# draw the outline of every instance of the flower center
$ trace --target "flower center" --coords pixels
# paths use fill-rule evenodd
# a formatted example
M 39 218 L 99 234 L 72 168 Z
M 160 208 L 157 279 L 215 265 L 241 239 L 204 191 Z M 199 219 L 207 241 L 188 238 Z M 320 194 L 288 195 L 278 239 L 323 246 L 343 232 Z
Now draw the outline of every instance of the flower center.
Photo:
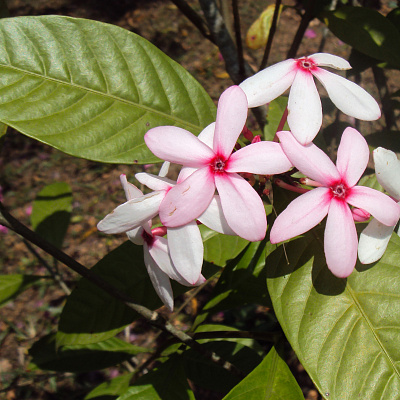
M 149 247 L 151 247 L 153 244 L 155 239 L 154 238 L 154 237 L 145 230 L 143 228 L 143 231 L 141 235 L 144 240 Z
M 306 70 L 310 70 L 318 66 L 317 65 L 317 64 L 312 61 L 313 60 L 306 57 L 304 58 L 298 59 L 298 67 L 303 69 Z
M 224 173 L 225 171 L 225 169 L 226 161 L 221 158 L 222 157 L 217 156 L 212 160 L 210 164 L 211 168 L 214 173 Z
M 333 197 L 335 197 L 339 199 L 345 199 L 348 193 L 348 189 L 346 185 L 342 183 L 340 183 L 332 186 L 331 189 Z

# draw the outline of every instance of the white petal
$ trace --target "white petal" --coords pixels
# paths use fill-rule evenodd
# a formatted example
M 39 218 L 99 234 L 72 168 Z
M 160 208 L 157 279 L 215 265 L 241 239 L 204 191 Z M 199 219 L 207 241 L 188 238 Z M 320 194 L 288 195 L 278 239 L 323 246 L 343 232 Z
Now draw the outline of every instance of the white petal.
M 144 239 L 142 235 L 144 228 L 141 226 L 138 227 L 126 232 L 127 235 L 129 240 L 133 242 L 134 244 L 139 245 L 143 245 L 144 243 Z
M 139 173 L 135 174 L 135 178 L 142 184 L 155 191 L 168 190 L 174 186 L 175 186 L 176 182 L 170 179 L 156 175 L 154 175 L 149 173 L 141 172 L 143 173 Z
M 358 256 L 361 263 L 365 264 L 369 264 L 375 262 L 380 259 L 383 255 L 385 251 L 389 241 L 394 228 L 394 226 L 388 226 L 384 225 L 374 218 L 362 232 L 360 235 L 358 247 Z
M 143 194 L 141 190 L 140 190 L 134 185 L 128 182 L 125 174 L 121 174 L 120 176 L 120 180 L 124 190 L 125 191 L 126 199 L 129 200 L 143 196 Z
M 161 270 L 150 254 L 146 242 L 144 245 L 144 261 L 150 278 L 154 288 L 156 292 L 164 304 L 168 307 L 170 311 L 173 311 L 173 307 L 174 301 L 173 294 L 169 278 L 167 274 Z
M 297 73 L 292 85 L 289 96 L 288 105 L 288 114 L 287 121 L 291 131 L 297 141 L 303 145 L 306 145 L 314 139 L 320 129 L 322 122 L 322 107 L 321 102 L 312 74 L 306 71 L 300 70 Z
M 378 181 L 381 185 L 396 201 L 400 201 L 400 162 L 397 157 L 395 153 L 389 150 L 379 147 L 373 151 L 373 157 L 374 159 L 376 176 Z
M 340 76 L 322 69 L 318 68 L 312 71 L 313 75 L 317 77 L 327 91 L 330 98 L 335 105 L 344 113 L 348 115 L 361 120 L 370 121 L 380 118 L 381 112 L 378 104 L 372 96 L 362 88 L 356 84 Z
M 203 214 L 197 219 L 211 229 L 217 232 L 229 235 L 237 235 L 229 226 L 223 213 L 220 197 L 217 195 L 215 195 L 212 200 L 210 204 Z
M 333 68 L 339 70 L 347 70 L 352 68 L 348 61 L 338 56 L 327 53 L 316 53 L 308 57 L 309 58 L 313 61 L 319 66 L 323 66 Z
M 256 107 L 268 103 L 282 94 L 290 87 L 296 74 L 297 66 L 297 61 L 293 59 L 289 59 L 273 65 L 263 70 L 248 78 L 239 85 L 245 93 L 249 104 L 249 108 Z
M 169 161 L 165 161 L 162 165 L 159 172 L 158 176 L 162 177 L 166 177 L 169 171 L 170 163 Z
M 215 122 L 214 122 L 209 125 L 198 135 L 198 139 L 212 149 L 213 147 L 213 143 L 215 128 Z
M 186 225 L 176 228 L 167 228 L 167 236 L 169 252 L 174 265 L 180 275 L 190 284 L 195 284 L 199 279 L 203 262 L 203 255 L 204 249 L 201 234 L 196 222 L 192 221 Z

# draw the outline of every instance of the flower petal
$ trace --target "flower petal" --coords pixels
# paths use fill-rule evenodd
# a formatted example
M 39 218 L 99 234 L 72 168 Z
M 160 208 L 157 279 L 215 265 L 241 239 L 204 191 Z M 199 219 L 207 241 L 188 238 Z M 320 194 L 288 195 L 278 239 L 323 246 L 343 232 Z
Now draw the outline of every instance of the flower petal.
M 325 153 L 312 143 L 306 146 L 302 146 L 288 131 L 282 131 L 277 133 L 284 151 L 288 158 L 296 168 L 308 177 L 326 186 L 329 186 L 340 179 L 340 175 L 336 167 L 329 157 Z
M 202 215 L 197 218 L 203 224 L 215 231 L 223 234 L 232 235 L 237 235 L 230 227 L 227 222 L 223 212 L 220 197 L 219 195 L 214 195 L 213 199 L 207 208 Z
M 198 135 L 198 139 L 212 149 L 213 149 L 213 144 L 215 128 L 215 122 L 214 122 L 210 124 Z
M 183 129 L 173 126 L 161 126 L 149 130 L 144 137 L 146 144 L 153 153 L 158 157 L 164 160 L 191 167 L 201 167 L 211 159 L 214 157 L 214 152 L 208 146 L 203 143 L 195 136 L 191 133 Z
M 292 168 L 292 164 L 287 157 L 279 143 L 267 141 L 263 141 L 249 145 L 239 150 L 232 154 L 225 169 L 228 172 L 246 172 L 255 174 L 270 175 L 282 173 L 287 171 Z
M 373 151 L 373 157 L 374 159 L 376 176 L 378 181 L 385 190 L 394 198 L 398 201 L 400 200 L 400 162 L 397 157 L 395 153 L 389 150 L 379 147 Z
M 162 164 L 162 165 L 159 171 L 158 176 L 162 177 L 166 177 L 167 173 L 168 174 L 170 166 L 170 162 L 166 161 Z
M 135 178 L 141 183 L 151 189 L 156 191 L 167 190 L 174 186 L 176 182 L 170 179 L 156 175 L 154 175 L 149 173 L 141 172 L 143 173 L 139 173 L 135 174 Z
M 369 150 L 367 142 L 361 134 L 356 130 L 348 126 L 344 131 L 338 148 L 336 165 L 339 172 L 343 179 L 345 179 L 347 185 L 351 187 L 355 185 L 361 177 L 367 166 L 369 158 Z
M 155 191 L 145 195 L 128 201 L 124 203 L 116 208 L 102 220 L 97 225 L 98 230 L 108 234 L 126 232 L 144 224 L 158 214 L 160 205 L 165 196 L 166 191 Z
M 277 217 L 271 230 L 270 237 L 271 243 L 278 243 L 289 239 L 304 233 L 306 232 L 321 222 L 328 212 L 330 201 L 329 189 L 321 187 L 309 191 L 303 194 L 291 202 L 283 212 Z
M 216 186 L 219 193 L 222 207 L 224 215 L 231 229 L 239 236 L 250 241 L 261 241 L 265 236 L 267 227 L 267 223 L 265 211 L 263 203 L 260 197 L 257 193 L 247 181 L 236 173 L 228 173 L 224 174 L 215 174 L 215 180 Z
M 308 58 L 312 59 L 318 66 L 323 66 L 333 68 L 339 70 L 347 70 L 352 68 L 348 61 L 338 56 L 327 53 L 316 53 L 314 54 L 309 56 Z
M 388 226 L 384 225 L 377 220 L 376 219 L 372 219 L 368 226 L 364 229 L 360 235 L 358 247 L 358 255 L 360 262 L 364 264 L 368 264 L 373 263 L 379 260 L 383 255 L 386 249 L 395 226 Z
M 120 176 L 120 180 L 122 185 L 125 192 L 126 199 L 129 200 L 143 196 L 143 192 L 134 185 L 128 182 L 125 174 L 121 174 Z
M 349 194 L 346 198 L 346 201 L 353 206 L 364 209 L 384 225 L 391 226 L 396 225 L 396 224 L 400 217 L 400 208 L 398 204 L 388 196 L 383 193 L 371 188 L 362 186 L 356 186 L 351 189 Z
M 134 244 L 139 245 L 143 245 L 144 243 L 144 239 L 142 235 L 144 230 L 143 226 L 140 226 L 138 227 L 126 232 L 127 235 L 129 240 L 133 242 Z
M 335 105 L 344 113 L 348 115 L 361 120 L 370 121 L 380 118 L 381 112 L 378 104 L 372 96 L 362 88 L 356 84 L 340 76 L 325 70 L 319 68 L 312 71 L 313 75 L 320 81 L 327 91 L 330 98 Z
M 293 81 L 297 70 L 297 61 L 293 59 L 289 59 L 273 65 L 263 70 L 248 78 L 239 85 L 246 94 L 249 108 L 257 107 L 268 103 L 281 95 L 289 88 Z
M 171 311 L 173 311 L 173 307 L 174 301 L 172 289 L 169 278 L 167 274 L 161 270 L 150 254 L 147 244 L 145 242 L 144 247 L 144 261 L 150 278 L 154 288 L 156 292 L 162 301 L 168 308 Z
M 229 157 L 238 138 L 246 122 L 248 110 L 248 105 L 246 96 L 242 89 L 238 86 L 231 86 L 223 92 L 219 99 L 215 127 L 213 143 L 213 148 L 215 153 L 222 156 L 226 159 Z
M 287 119 L 291 132 L 299 142 L 303 145 L 310 143 L 316 136 L 322 124 L 322 107 L 320 97 L 316 88 L 312 74 L 310 72 L 299 69 L 296 75 L 291 88 L 288 101 L 288 115 Z
M 200 277 L 203 260 L 204 247 L 200 231 L 196 222 L 194 221 L 180 227 L 167 229 L 167 236 L 169 251 L 172 260 L 175 267 L 181 276 L 190 284 L 195 284 Z
M 164 200 L 161 204 L 159 214 L 162 223 L 168 227 L 175 227 L 184 225 L 198 218 L 203 213 L 210 203 L 215 191 L 215 185 L 213 175 L 208 166 L 196 171 L 185 180 L 169 190 Z
M 347 204 L 343 201 L 332 199 L 330 204 L 324 237 L 324 250 L 328 267 L 334 275 L 340 278 L 344 278 L 350 275 L 355 266 L 357 258 L 357 248 L 358 244 L 357 237 L 357 233 L 351 212 Z

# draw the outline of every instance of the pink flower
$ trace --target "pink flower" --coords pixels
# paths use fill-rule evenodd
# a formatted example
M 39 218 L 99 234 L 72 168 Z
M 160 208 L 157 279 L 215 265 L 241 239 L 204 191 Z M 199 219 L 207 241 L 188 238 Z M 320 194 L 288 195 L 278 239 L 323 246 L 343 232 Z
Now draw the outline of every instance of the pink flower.
M 261 198 L 248 182 L 237 173 L 246 172 L 257 174 L 275 174 L 287 171 L 292 166 L 278 143 L 262 142 L 252 144 L 232 153 L 235 144 L 244 126 L 247 116 L 248 106 L 246 96 L 238 86 L 231 86 L 221 96 L 218 106 L 216 122 L 206 127 L 201 134 L 203 141 L 186 130 L 172 126 L 155 127 L 146 133 L 145 142 L 152 152 L 159 158 L 182 165 L 191 169 L 187 177 L 168 192 L 160 207 L 160 219 L 166 227 L 178 227 L 200 217 L 210 204 L 217 188 L 223 213 L 230 228 L 238 235 L 250 241 L 259 241 L 265 236 L 267 225 L 264 207 Z
M 346 128 L 344 132 L 338 149 L 336 167 L 326 154 L 314 145 L 303 146 L 298 143 L 289 132 L 277 132 L 285 153 L 299 171 L 320 184 L 320 186 L 302 195 L 290 203 L 286 209 L 278 216 L 271 230 L 271 243 L 277 243 L 304 233 L 321 222 L 324 217 L 328 215 L 325 231 L 324 247 L 327 265 L 334 275 L 341 277 L 346 277 L 351 274 L 357 259 L 357 234 L 352 214 L 349 205 L 362 209 L 371 214 L 384 225 L 390 226 L 396 223 L 400 215 L 400 207 L 391 198 L 380 192 L 368 187 L 355 186 L 367 166 L 369 155 L 368 145 L 360 133 L 352 128 Z
M 342 58 L 329 54 L 317 53 L 310 56 L 297 59 L 289 59 L 278 63 L 263 70 L 242 82 L 240 86 L 246 94 L 249 102 L 249 107 L 255 107 L 268 103 L 281 95 L 291 86 L 288 102 L 288 116 L 287 120 L 291 131 L 297 140 L 304 145 L 308 144 L 315 138 L 322 124 L 322 108 L 320 98 L 313 77 L 314 76 L 322 83 L 332 101 L 343 113 L 361 120 L 369 121 L 378 119 L 381 114 L 378 104 L 366 91 L 356 84 L 340 76 L 319 68 L 323 66 L 343 70 L 351 69 L 350 64 Z

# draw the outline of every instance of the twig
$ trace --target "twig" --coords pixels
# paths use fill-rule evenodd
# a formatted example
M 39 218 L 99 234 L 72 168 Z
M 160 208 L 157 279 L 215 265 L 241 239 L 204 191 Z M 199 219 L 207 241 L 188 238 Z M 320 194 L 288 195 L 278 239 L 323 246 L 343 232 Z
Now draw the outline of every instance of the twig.
M 0 201 L 0 223 L 6 222 L 11 229 L 55 258 L 97 286 L 116 299 L 121 301 L 127 306 L 149 321 L 152 325 L 174 336 L 177 340 L 192 348 L 204 356 L 209 360 L 219 365 L 236 376 L 243 378 L 245 374 L 228 361 L 223 359 L 215 353 L 206 349 L 184 332 L 177 329 L 169 322 L 164 319 L 160 314 L 134 302 L 129 296 L 119 290 L 99 276 L 56 247 L 39 236 L 15 218 L 5 209 L 4 205 Z
M 271 48 L 277 25 L 278 17 L 281 5 L 281 0 L 276 0 L 274 12 L 269 33 L 268 38 L 263 57 L 259 70 L 263 69 L 267 66 L 269 55 Z
M 238 0 L 232 0 L 232 5 L 234 20 L 235 40 L 236 38 L 237 53 L 239 69 L 239 76 L 244 80 L 246 76 L 245 75 L 244 55 L 243 50 L 243 46 L 241 34 L 240 17 L 238 6 Z

